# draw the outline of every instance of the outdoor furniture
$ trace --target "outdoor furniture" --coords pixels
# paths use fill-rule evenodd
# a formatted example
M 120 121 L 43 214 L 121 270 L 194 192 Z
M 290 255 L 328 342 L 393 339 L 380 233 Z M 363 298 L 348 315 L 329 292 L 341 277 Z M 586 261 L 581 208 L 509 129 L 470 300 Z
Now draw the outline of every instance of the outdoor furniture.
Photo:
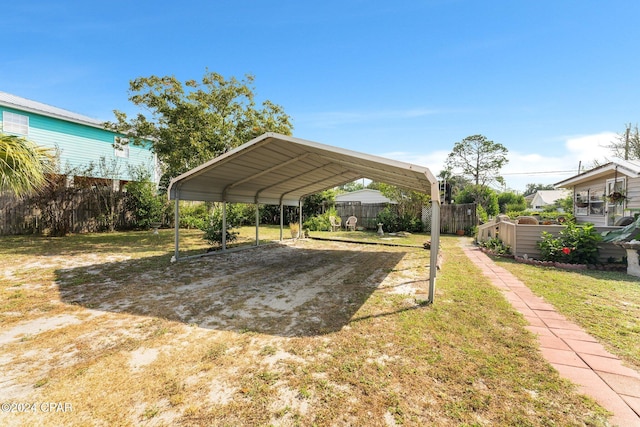
M 341 229 L 341 218 L 337 218 L 334 216 L 330 216 L 329 218 L 331 226 L 331 231 L 337 231 Z
M 354 231 L 356 230 L 357 218 L 354 216 L 350 216 L 345 223 L 345 227 L 349 230 Z

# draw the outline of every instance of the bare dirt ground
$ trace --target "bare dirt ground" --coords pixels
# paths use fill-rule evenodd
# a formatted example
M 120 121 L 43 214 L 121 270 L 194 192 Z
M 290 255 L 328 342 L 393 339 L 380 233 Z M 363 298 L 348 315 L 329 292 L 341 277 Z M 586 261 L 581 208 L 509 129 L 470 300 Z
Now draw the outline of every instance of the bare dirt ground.
M 16 298 L 38 295 L 30 311 L 3 311 L 0 333 L 0 386 L 3 402 L 22 404 L 0 414 L 1 425 L 305 425 L 310 418 L 340 420 L 337 424 L 396 425 L 397 415 L 386 409 L 380 414 L 378 408 L 356 416 L 362 402 L 349 402 L 349 392 L 353 387 L 347 375 L 342 382 L 314 365 L 336 358 L 332 334 L 349 329 L 352 323 L 419 306 L 428 284 L 428 250 L 334 243 L 328 242 L 300 241 L 292 244 L 274 245 L 180 262 L 148 265 L 123 253 L 39 257 L 26 263 L 2 266 L 0 277 L 14 285 Z M 394 353 L 372 349 L 367 362 L 377 370 L 399 359 Z M 345 397 L 344 408 L 330 408 L 323 405 L 337 395 Z M 367 300 L 379 302 L 374 306 L 364 305 Z M 51 282 L 46 282 L 47 272 L 52 272 Z M 335 410 L 343 414 L 336 419 Z

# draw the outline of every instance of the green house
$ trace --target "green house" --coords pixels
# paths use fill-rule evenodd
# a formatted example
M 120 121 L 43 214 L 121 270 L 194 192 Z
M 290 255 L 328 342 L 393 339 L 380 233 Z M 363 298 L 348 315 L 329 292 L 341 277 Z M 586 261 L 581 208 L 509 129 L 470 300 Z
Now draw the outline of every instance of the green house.
M 103 158 L 108 168 L 94 168 L 94 176 L 88 178 L 113 179 L 125 182 L 132 179 L 130 172 L 131 167 L 142 167 L 146 169 L 155 183 L 159 182 L 159 171 L 157 158 L 149 148 L 126 145 L 119 150 L 114 144 L 122 136 L 105 129 L 102 121 L 56 107 L 0 91 L 0 132 L 23 137 L 39 145 L 57 150 L 62 168 L 78 168 L 85 169 L 92 163 L 97 166 Z M 99 176 L 106 173 L 110 176 Z

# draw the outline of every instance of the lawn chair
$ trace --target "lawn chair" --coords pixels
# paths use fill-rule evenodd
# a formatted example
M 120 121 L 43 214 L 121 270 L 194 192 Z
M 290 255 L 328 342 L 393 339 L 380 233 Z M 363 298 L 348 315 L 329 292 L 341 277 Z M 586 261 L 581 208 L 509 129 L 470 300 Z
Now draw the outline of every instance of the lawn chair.
M 357 218 L 354 216 L 350 216 L 345 223 L 345 227 L 349 230 L 354 231 L 356 230 Z
M 329 218 L 331 226 L 331 231 L 337 231 L 341 229 L 341 220 L 339 217 L 337 218 L 334 216 L 330 216 Z

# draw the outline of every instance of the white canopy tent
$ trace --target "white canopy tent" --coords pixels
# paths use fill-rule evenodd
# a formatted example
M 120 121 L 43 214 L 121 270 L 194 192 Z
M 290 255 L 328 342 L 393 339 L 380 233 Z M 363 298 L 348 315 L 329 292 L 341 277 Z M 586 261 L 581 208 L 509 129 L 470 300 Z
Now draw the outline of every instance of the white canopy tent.
M 223 202 L 223 228 L 226 228 L 226 202 L 280 205 L 281 230 L 280 235 L 282 240 L 282 206 L 300 206 L 304 197 L 363 178 L 421 192 L 432 196 L 430 279 L 429 299 L 432 303 L 435 286 L 437 254 L 439 249 L 440 205 L 438 181 L 428 168 L 361 153 L 275 133 L 266 133 L 173 179 L 169 186 L 169 198 L 175 201 L 175 260 L 179 259 L 179 200 Z M 256 208 L 256 245 L 259 241 L 258 230 L 259 216 Z M 223 250 L 227 248 L 223 233 Z

